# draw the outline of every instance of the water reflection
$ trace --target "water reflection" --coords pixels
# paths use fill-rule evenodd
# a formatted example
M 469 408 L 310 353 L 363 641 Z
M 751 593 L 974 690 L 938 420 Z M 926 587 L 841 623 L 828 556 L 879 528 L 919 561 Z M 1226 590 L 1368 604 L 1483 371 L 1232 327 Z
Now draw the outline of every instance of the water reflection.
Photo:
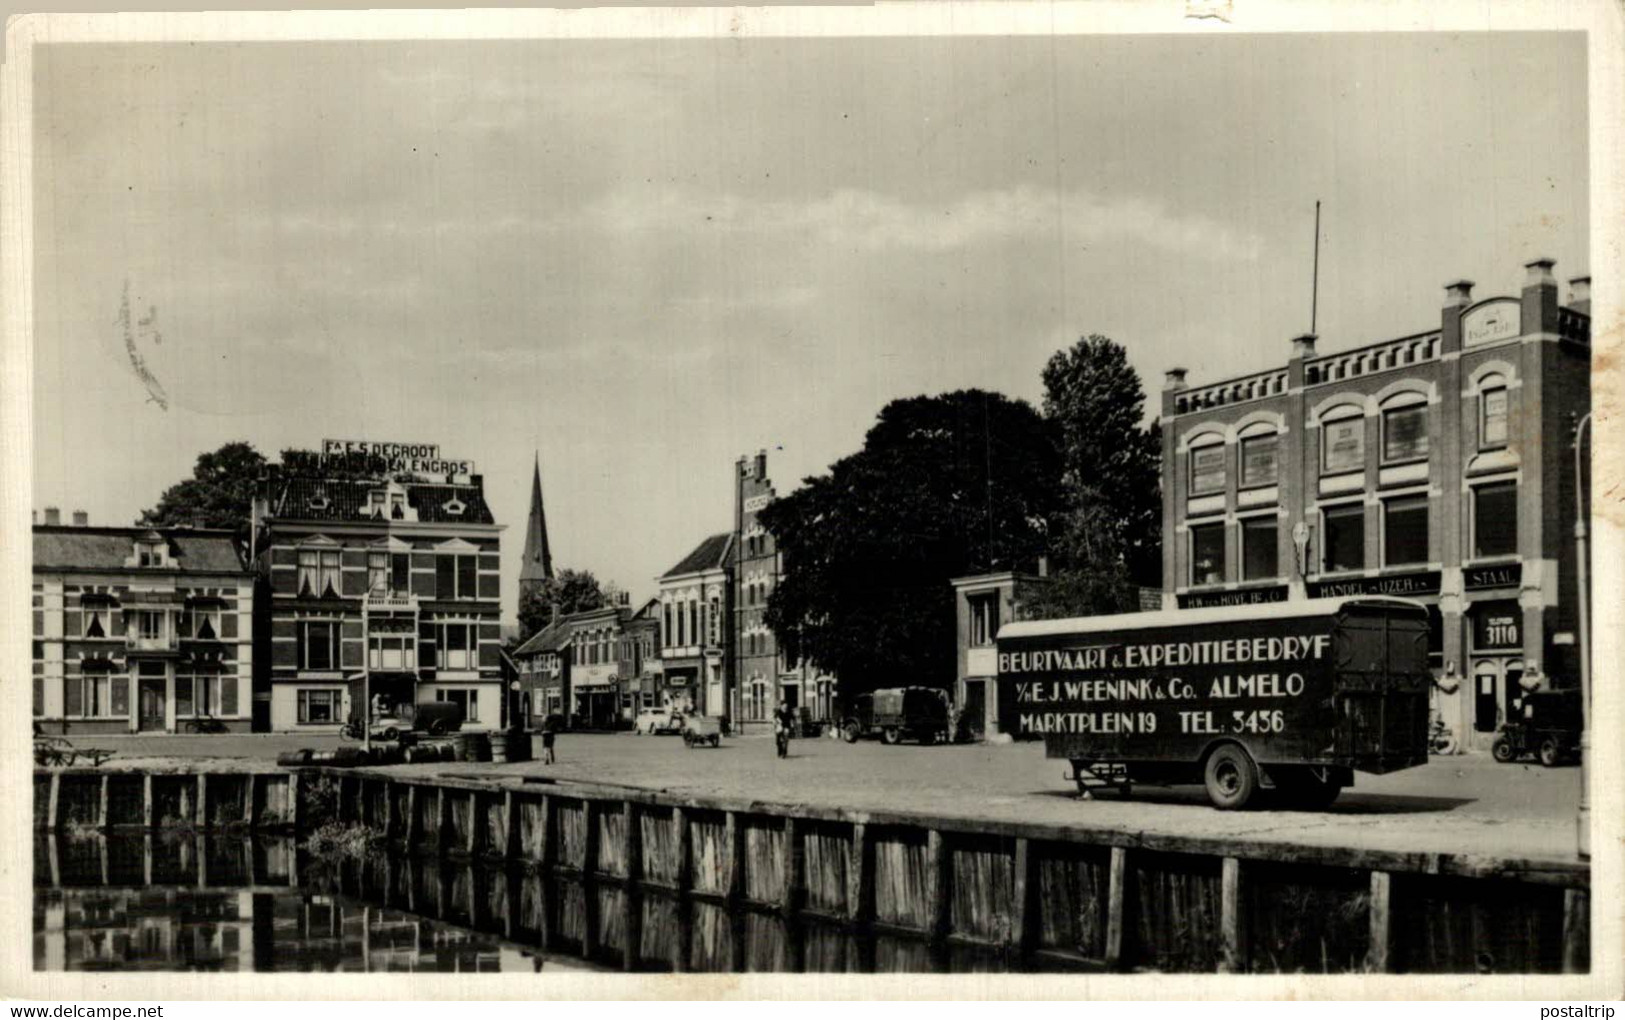
M 1004 953 L 979 947 L 935 945 L 915 937 L 778 914 L 655 888 L 522 867 L 391 854 L 329 865 L 314 861 L 285 836 L 79 833 L 35 837 L 34 956 L 36 970 L 75 970 L 368 972 L 372 971 L 529 972 L 569 969 L 716 972 L 897 972 L 1009 970 Z

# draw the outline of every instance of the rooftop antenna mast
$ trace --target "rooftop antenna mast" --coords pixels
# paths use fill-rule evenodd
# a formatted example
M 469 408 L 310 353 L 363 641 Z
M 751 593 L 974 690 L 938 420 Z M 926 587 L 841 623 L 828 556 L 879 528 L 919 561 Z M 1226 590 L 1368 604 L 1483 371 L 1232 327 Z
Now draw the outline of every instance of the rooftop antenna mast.
M 1317 316 L 1318 310 L 1318 260 L 1320 237 L 1320 213 L 1321 203 L 1318 199 L 1315 204 L 1315 229 L 1313 255 L 1312 297 L 1310 335 L 1316 335 Z

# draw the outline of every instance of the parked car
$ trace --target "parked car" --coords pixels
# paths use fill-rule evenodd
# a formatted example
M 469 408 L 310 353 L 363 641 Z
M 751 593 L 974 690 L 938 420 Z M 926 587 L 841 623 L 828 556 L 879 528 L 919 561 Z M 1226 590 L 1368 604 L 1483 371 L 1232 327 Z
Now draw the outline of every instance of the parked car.
M 912 686 L 877 690 L 869 694 L 858 695 L 842 723 L 841 734 L 849 744 L 861 738 L 878 738 L 887 744 L 896 744 L 906 739 L 913 739 L 927 745 L 948 740 L 950 708 L 946 692 L 936 688 Z
M 425 702 L 418 704 L 404 703 L 395 705 L 392 716 L 386 716 L 374 725 L 374 734 L 390 739 L 402 732 L 417 732 L 437 736 L 459 731 L 465 721 L 463 708 L 452 702 Z
M 634 726 L 635 732 L 640 735 L 675 734 L 683 732 L 683 714 L 671 708 L 644 709 L 638 713 Z
M 1497 762 L 1508 763 L 1529 755 L 1536 755 L 1543 765 L 1550 766 L 1578 758 L 1580 750 L 1581 715 L 1579 691 L 1568 689 L 1529 692 L 1523 696 L 1520 718 L 1503 724 L 1492 746 L 1492 755 Z

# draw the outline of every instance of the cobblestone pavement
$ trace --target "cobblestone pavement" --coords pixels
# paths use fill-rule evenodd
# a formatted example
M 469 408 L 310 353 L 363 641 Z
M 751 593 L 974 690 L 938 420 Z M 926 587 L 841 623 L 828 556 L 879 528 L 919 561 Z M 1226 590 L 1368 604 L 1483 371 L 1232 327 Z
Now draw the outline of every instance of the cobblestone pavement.
M 693 795 L 718 794 L 778 802 L 875 810 L 901 810 L 1113 828 L 1178 835 L 1252 838 L 1326 846 L 1573 859 L 1580 770 L 1573 767 L 1547 769 L 1535 764 L 1498 765 L 1484 753 L 1435 759 L 1429 765 L 1384 776 L 1356 775 L 1356 784 L 1327 812 L 1256 811 L 1222 812 L 1210 808 L 1199 787 L 1160 788 L 1136 786 L 1131 799 L 1106 790 L 1087 803 L 1073 799 L 1065 762 L 1045 759 L 1040 745 L 889 746 L 868 742 L 851 745 L 828 739 L 796 740 L 788 760 L 778 760 L 766 734 L 727 739 L 720 749 L 687 749 L 678 737 L 564 733 L 558 740 L 559 763 L 494 765 L 463 763 L 397 766 L 404 771 L 505 775 L 546 775 L 562 781 L 610 782 Z M 95 745 L 118 749 L 117 765 L 157 756 L 265 758 L 300 747 L 332 748 L 339 739 L 289 735 L 96 738 Z

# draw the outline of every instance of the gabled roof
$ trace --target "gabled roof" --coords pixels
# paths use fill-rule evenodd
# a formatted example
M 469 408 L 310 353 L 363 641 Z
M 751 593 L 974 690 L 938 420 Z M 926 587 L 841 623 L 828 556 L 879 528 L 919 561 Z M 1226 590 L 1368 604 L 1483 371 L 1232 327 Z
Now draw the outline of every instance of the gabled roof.
M 733 535 L 727 531 L 707 537 L 672 568 L 661 575 L 661 579 L 702 572 L 707 570 L 720 569 L 726 566 Z
M 295 477 L 284 480 L 271 500 L 271 516 L 285 519 L 338 521 L 375 519 L 367 510 L 370 492 L 387 484 L 384 480 Z M 418 522 L 493 524 L 495 519 L 483 498 L 483 485 L 415 482 L 395 482 L 405 491 L 408 504 L 417 511 Z M 459 514 L 447 508 L 459 503 L 464 507 Z
M 143 527 L 37 526 L 33 527 L 33 564 L 36 571 L 55 569 L 79 569 L 117 571 L 127 570 L 138 540 L 150 541 L 152 535 L 168 544 L 170 557 L 176 562 L 175 571 L 181 573 L 249 573 L 235 536 L 231 531 L 181 528 L 157 529 Z
M 517 657 L 546 652 L 558 651 L 567 645 L 572 634 L 572 627 L 567 619 L 561 619 L 544 627 L 514 650 L 513 655 Z

